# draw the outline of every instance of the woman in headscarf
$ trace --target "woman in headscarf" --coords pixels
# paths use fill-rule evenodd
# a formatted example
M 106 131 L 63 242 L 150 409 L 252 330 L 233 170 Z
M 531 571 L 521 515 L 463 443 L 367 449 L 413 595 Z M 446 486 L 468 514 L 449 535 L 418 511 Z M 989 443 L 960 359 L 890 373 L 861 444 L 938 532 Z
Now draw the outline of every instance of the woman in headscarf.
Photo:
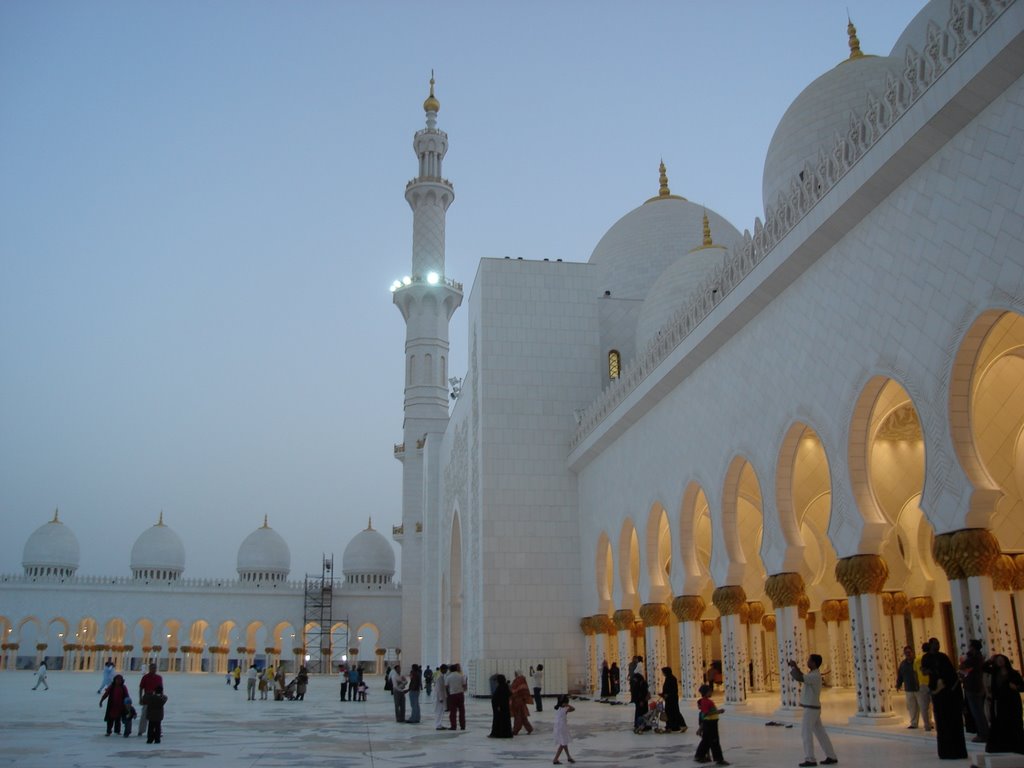
M 639 671 L 635 671 L 630 679 L 630 693 L 631 697 L 630 701 L 634 704 L 635 709 L 634 718 L 634 730 L 637 731 L 643 727 L 643 719 L 648 710 L 649 692 L 649 688 L 647 683 L 643 676 Z
M 121 723 L 125 713 L 131 705 L 129 692 L 126 686 L 122 675 L 116 674 L 108 687 L 104 691 L 98 704 L 102 707 L 106 700 L 106 709 L 104 717 L 106 724 L 106 735 L 110 736 L 112 731 L 117 734 L 121 734 Z
M 670 732 L 677 732 L 681 733 L 687 731 L 687 725 L 679 707 L 679 691 L 678 680 L 674 676 L 670 667 L 667 666 L 661 669 L 664 677 L 662 696 L 664 701 L 666 720 L 666 730 Z
M 930 638 L 929 643 L 929 652 L 923 656 L 921 664 L 922 673 L 928 676 L 933 705 L 936 734 L 938 757 L 942 759 L 964 759 L 968 757 L 964 734 L 963 709 L 964 699 L 958 676 L 948 656 L 939 650 L 940 646 L 937 638 Z
M 511 691 L 506 677 L 498 673 L 495 677 L 496 684 L 492 696 L 492 728 L 488 738 L 513 738 L 510 710 Z
M 607 660 L 603 660 L 601 670 L 600 699 L 606 699 L 611 696 L 610 669 Z
M 1024 688 L 1024 680 L 1005 655 L 996 654 L 983 666 L 987 676 L 991 708 L 991 720 L 985 752 L 1007 752 L 1024 753 L 1024 720 L 1022 716 L 1021 692 Z

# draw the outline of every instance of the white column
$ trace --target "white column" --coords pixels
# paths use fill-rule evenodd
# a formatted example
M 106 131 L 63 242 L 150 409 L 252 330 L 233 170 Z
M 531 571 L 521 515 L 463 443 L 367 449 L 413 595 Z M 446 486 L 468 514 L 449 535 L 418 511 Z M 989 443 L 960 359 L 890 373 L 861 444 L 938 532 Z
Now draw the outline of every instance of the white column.
M 800 686 L 789 673 L 788 661 L 792 660 L 803 666 L 808 655 L 804 621 L 800 618 L 798 605 L 794 604 L 775 608 L 776 632 L 776 657 L 778 666 L 780 701 L 780 711 L 787 714 L 794 714 L 799 707 Z
M 748 653 L 746 641 L 746 627 L 741 623 L 739 614 L 722 615 L 722 643 L 723 671 L 725 691 L 725 701 L 733 705 L 744 704 L 747 698 Z
M 641 606 L 640 612 L 644 625 L 645 647 L 645 662 L 647 669 L 647 679 L 651 692 L 661 691 L 664 683 L 664 677 L 661 670 L 667 665 L 667 624 L 670 612 L 667 605 L 660 603 L 648 603 Z
M 749 655 L 748 672 L 752 663 L 752 681 L 748 673 L 751 692 L 763 692 L 765 688 L 765 681 L 767 666 L 764 639 L 765 632 L 762 622 L 764 615 L 764 606 L 759 602 L 752 602 L 748 604 L 747 624 L 747 636 Z
M 617 633 L 618 662 L 620 671 L 620 700 L 628 702 L 630 695 L 630 683 L 628 675 L 628 670 L 634 654 L 631 634 L 635 618 L 632 609 L 622 609 L 614 612 L 613 620 Z
M 586 676 L 585 685 L 589 695 L 593 695 L 595 690 L 595 680 L 599 680 L 599 674 L 596 668 L 597 663 L 597 647 L 596 643 L 597 637 L 591 624 L 583 628 L 585 640 Z M 591 622 L 589 617 L 581 621 L 581 625 L 585 622 Z
M 852 722 L 861 722 L 860 718 L 893 718 L 891 688 L 896 677 L 892 664 L 891 642 L 887 625 L 889 619 L 884 614 L 881 595 L 873 593 L 850 596 L 850 630 L 856 679 L 858 711 Z
M 692 699 L 698 696 L 700 686 L 703 682 L 703 676 L 707 665 L 703 651 L 703 644 L 702 623 L 698 620 L 692 621 L 683 621 L 679 623 L 680 637 L 680 657 L 679 661 L 680 675 L 680 699 Z

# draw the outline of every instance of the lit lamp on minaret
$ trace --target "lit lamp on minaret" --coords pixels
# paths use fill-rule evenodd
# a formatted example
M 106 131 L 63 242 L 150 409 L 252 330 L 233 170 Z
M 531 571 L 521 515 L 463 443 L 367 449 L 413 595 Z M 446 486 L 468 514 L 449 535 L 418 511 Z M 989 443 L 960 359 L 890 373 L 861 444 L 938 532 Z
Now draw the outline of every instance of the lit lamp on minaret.
M 403 593 L 401 647 L 415 659 L 421 658 L 421 596 L 414 586 L 422 582 L 424 521 L 437 511 L 440 470 L 437 451 L 423 451 L 429 439 L 443 435 L 449 420 L 448 360 L 449 356 L 449 320 L 463 300 L 462 285 L 445 276 L 445 216 L 454 198 L 454 188 L 442 175 L 442 163 L 448 148 L 448 135 L 435 127 L 440 104 L 434 93 L 434 80 L 432 72 L 429 95 L 423 104 L 427 125 L 415 134 L 413 145 L 418 161 L 418 175 L 406 185 L 405 197 L 413 212 L 413 247 L 411 272 L 391 285 L 394 304 L 400 309 L 406 324 L 405 359 L 404 446 L 394 454 L 403 462 L 403 483 L 401 552 L 402 576 L 408 587 Z

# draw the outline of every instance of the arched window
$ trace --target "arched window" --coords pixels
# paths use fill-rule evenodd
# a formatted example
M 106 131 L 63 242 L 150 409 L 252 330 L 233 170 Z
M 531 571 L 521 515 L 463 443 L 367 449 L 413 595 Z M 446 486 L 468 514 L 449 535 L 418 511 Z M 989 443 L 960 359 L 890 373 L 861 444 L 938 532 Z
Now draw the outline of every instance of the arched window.
M 608 376 L 610 380 L 617 380 L 620 376 L 620 365 L 621 361 L 619 351 L 614 349 L 609 351 L 608 356 Z

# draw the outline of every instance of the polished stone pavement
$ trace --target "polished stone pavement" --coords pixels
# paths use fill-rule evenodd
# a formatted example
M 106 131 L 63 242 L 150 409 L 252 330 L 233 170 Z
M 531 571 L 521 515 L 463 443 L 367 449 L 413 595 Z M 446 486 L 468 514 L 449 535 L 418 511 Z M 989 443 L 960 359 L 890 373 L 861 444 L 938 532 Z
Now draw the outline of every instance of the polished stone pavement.
M 555 750 L 552 734 L 552 701 L 545 701 L 545 711 L 533 714 L 536 732 L 509 740 L 489 740 L 490 706 L 486 699 L 469 700 L 466 732 L 434 731 L 432 702 L 425 703 L 423 724 L 396 724 L 391 701 L 379 678 L 370 678 L 370 701 L 340 703 L 335 679 L 313 677 L 305 702 L 247 701 L 243 686 L 236 692 L 217 675 L 164 675 L 168 702 L 162 744 L 148 746 L 143 738 L 106 737 L 97 695 L 99 673 L 50 673 L 50 691 L 31 691 L 35 679 L 29 672 L 0 672 L 0 766 L 158 768 L 209 766 L 232 768 L 391 766 L 550 766 Z M 633 734 L 632 707 L 577 700 L 570 718 L 572 755 L 580 766 L 691 766 L 696 743 L 693 705 L 683 705 L 691 731 L 683 735 Z M 842 766 L 968 766 L 968 760 L 938 761 L 932 734 L 907 730 L 904 717 L 891 718 L 890 725 L 849 725 L 855 706 L 852 692 L 826 691 L 824 716 Z M 775 695 L 755 695 L 745 707 L 729 709 L 720 722 L 725 757 L 736 768 L 793 768 L 802 760 L 799 727 L 766 727 L 765 722 L 779 719 Z M 128 675 L 129 689 L 137 691 L 139 674 Z M 969 745 L 973 754 L 981 745 Z

